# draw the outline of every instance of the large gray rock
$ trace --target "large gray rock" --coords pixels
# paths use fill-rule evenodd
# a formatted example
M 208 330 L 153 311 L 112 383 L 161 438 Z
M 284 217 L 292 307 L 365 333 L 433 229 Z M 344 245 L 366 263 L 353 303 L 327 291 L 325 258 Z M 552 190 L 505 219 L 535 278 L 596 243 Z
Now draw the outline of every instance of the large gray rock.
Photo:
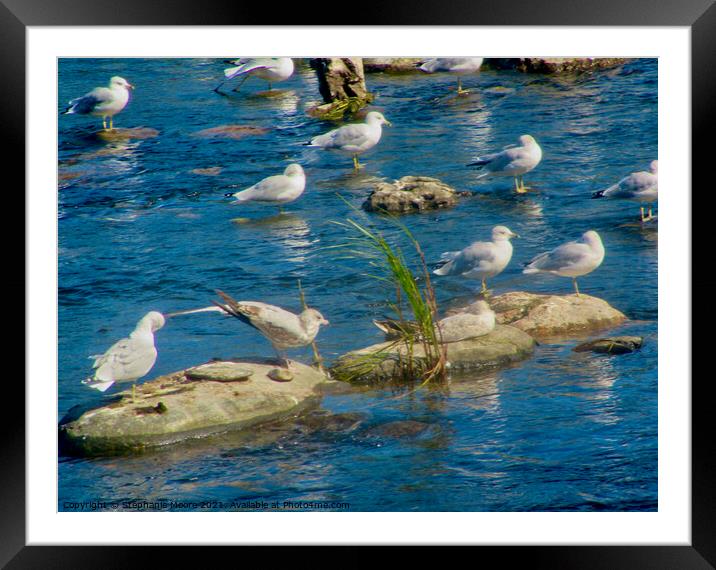
M 296 413 L 319 401 L 317 387 L 328 380 L 326 376 L 315 369 L 296 362 L 291 363 L 293 378 L 290 382 L 278 382 L 270 379 L 268 373 L 277 367 L 272 365 L 242 362 L 215 362 L 201 366 L 199 375 L 188 375 L 186 370 L 160 377 L 137 386 L 135 402 L 131 400 L 131 390 L 120 393 L 118 399 L 106 405 L 88 410 L 74 409 L 60 422 L 59 436 L 61 450 L 64 454 L 89 456 L 138 452 L 150 448 L 223 431 L 241 429 Z M 213 366 L 216 374 L 210 372 Z
M 363 206 L 367 211 L 386 211 L 396 213 L 407 213 L 449 207 L 456 205 L 458 201 L 458 196 L 469 195 L 469 192 L 459 192 L 436 178 L 421 176 L 405 176 L 392 183 L 382 182 L 377 184 L 374 190 L 370 193 Z
M 533 352 L 535 341 L 531 336 L 512 326 L 497 325 L 491 333 L 477 338 L 446 344 L 447 360 L 451 370 L 487 370 L 505 366 L 527 358 Z M 406 358 L 408 352 L 403 342 L 388 341 L 347 353 L 338 359 L 331 369 L 333 376 L 338 379 L 361 382 L 381 381 L 393 378 L 396 372 L 399 361 Z M 425 353 L 421 344 L 417 343 L 413 345 L 413 359 L 418 366 L 424 361 Z
M 545 295 L 522 292 L 509 292 L 490 299 L 490 306 L 495 311 L 497 323 L 509 324 L 540 340 L 555 337 L 563 337 L 611 327 L 622 323 L 627 317 L 604 300 L 584 294 L 578 296 L 574 294 L 566 295 Z M 469 311 L 470 306 L 450 312 Z
M 497 69 L 517 70 L 522 72 L 551 74 L 564 73 L 573 73 L 590 71 L 618 66 L 629 60 L 625 58 L 491 58 L 486 60 L 487 66 Z

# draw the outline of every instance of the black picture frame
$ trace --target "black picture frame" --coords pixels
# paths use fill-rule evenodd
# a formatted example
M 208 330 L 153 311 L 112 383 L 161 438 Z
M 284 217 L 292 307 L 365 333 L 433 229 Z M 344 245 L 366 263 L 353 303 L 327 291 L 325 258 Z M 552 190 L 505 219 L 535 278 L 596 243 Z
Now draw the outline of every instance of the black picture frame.
M 646 0 L 505 0 L 498 2 L 483 0 L 463 0 L 449 4 L 436 0 L 376 3 L 368 10 L 348 5 L 343 12 L 314 10 L 303 4 L 286 5 L 284 12 L 267 23 L 261 3 L 215 1 L 201 2 L 201 8 L 191 1 L 156 1 L 122 0 L 121 5 L 105 0 L 0 0 L 0 70 L 3 83 L 0 93 L 0 126 L 7 144 L 2 156 L 4 172 L 15 171 L 21 175 L 14 188 L 24 187 L 24 173 L 15 165 L 24 164 L 25 138 L 25 38 L 27 26 L 144 25 L 319 25 L 435 25 L 688 26 L 692 35 L 692 139 L 693 187 L 708 186 L 706 168 L 710 147 L 707 136 L 713 125 L 713 109 L 716 96 L 716 7 L 713 0 L 663 0 L 657 3 Z M 713 568 L 716 564 L 716 455 L 711 418 L 710 374 L 669 380 L 692 383 L 692 540 L 690 546 L 560 546 L 492 547 L 480 556 L 498 557 L 501 564 L 528 562 L 531 567 L 566 568 Z M 5 417 L 0 470 L 0 564 L 10 568 L 115 568 L 165 566 L 177 553 L 185 564 L 208 562 L 203 547 L 185 547 L 179 552 L 167 548 L 131 547 L 25 546 L 25 423 L 23 383 L 7 381 L 4 386 L 5 400 L 15 402 L 15 417 Z M 14 282 L 22 281 L 24 292 L 24 272 L 15 271 Z M 16 206 L 24 211 L 24 201 Z

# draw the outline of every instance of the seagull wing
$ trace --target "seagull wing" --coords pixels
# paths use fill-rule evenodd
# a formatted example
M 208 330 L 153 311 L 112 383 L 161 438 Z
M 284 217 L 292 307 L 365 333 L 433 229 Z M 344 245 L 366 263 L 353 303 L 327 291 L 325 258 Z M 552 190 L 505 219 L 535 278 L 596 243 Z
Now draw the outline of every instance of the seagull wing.
M 592 252 L 587 244 L 576 241 L 562 245 L 550 251 L 536 256 L 526 267 L 525 272 L 530 273 L 530 272 L 541 271 L 547 272 L 564 270 L 583 262 L 585 255 L 590 255 Z
M 311 140 L 311 145 L 326 148 L 343 148 L 350 150 L 355 147 L 359 147 L 369 141 L 367 125 L 363 124 L 354 124 L 352 125 L 346 125 L 319 136 Z
M 284 175 L 274 175 L 266 178 L 248 189 L 238 192 L 234 196 L 239 202 L 252 200 L 265 201 L 276 201 L 280 199 L 282 194 L 287 191 L 292 189 L 290 178 Z
M 484 264 L 493 262 L 495 258 L 495 251 L 491 242 L 475 242 L 457 254 L 454 259 L 445 265 L 441 275 L 460 275 L 476 269 L 482 269 Z
M 98 87 L 83 96 L 72 100 L 68 103 L 68 107 L 65 113 L 87 114 L 93 111 L 103 104 L 112 101 L 113 98 L 112 93 L 107 87 Z

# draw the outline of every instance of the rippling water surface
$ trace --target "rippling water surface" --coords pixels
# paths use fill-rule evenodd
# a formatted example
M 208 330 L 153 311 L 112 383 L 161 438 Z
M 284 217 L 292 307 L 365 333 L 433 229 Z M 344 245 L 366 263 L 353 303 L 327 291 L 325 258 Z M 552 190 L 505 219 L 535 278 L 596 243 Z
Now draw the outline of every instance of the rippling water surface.
M 657 158 L 657 60 L 635 60 L 619 68 L 586 75 L 557 77 L 486 71 L 464 80 L 473 93 L 456 101 L 450 91 L 455 79 L 447 75 L 368 75 L 369 88 L 377 94 L 375 105 L 392 123 L 378 146 L 362 157 L 367 168 L 354 175 L 350 158 L 305 147 L 304 142 L 334 125 L 307 117 L 305 107 L 318 98 L 315 77 L 305 65 L 271 97 L 260 95 L 266 84 L 250 79 L 237 94 L 223 97 L 211 92 L 225 67 L 220 60 L 77 60 L 59 60 L 59 106 L 117 74 L 138 86 L 127 109 L 116 117 L 115 127 L 146 126 L 160 131 L 157 137 L 127 142 L 102 142 L 93 136 L 102 122 L 93 117 L 59 116 L 59 418 L 74 405 L 99 403 L 103 395 L 80 384 L 90 371 L 89 355 L 103 352 L 151 309 L 167 312 L 208 305 L 218 287 L 241 299 L 256 299 L 298 310 L 297 279 L 302 281 L 308 298 L 332 323 L 318 337 L 326 359 L 382 339 L 370 321 L 384 313 L 386 296 L 363 272 L 366 268 L 336 258 L 330 247 L 344 241 L 347 235 L 333 224 L 361 205 L 374 181 L 410 175 L 435 176 L 458 189 L 475 192 L 453 209 L 402 218 L 420 240 L 431 264 L 445 251 L 488 237 L 492 226 L 503 223 L 520 234 L 510 266 L 490 283 L 497 293 L 513 290 L 568 293 L 570 279 L 521 275 L 522 262 L 591 228 L 601 233 L 607 253 L 602 267 L 579 282 L 582 291 L 604 298 L 632 319 L 614 332 L 645 336 L 642 351 L 617 357 L 571 352 L 577 340 L 537 346 L 534 357 L 512 368 L 480 376 L 453 378 L 445 391 L 424 389 L 408 395 L 387 388 L 328 394 L 308 421 L 202 440 L 137 457 L 86 460 L 59 458 L 59 502 L 83 500 L 247 501 L 321 500 L 349 502 L 351 510 L 438 511 L 657 510 L 657 233 L 636 224 L 638 204 L 590 199 L 590 194 Z M 207 314 L 170 320 L 157 336 L 159 356 L 150 378 L 218 357 L 270 355 L 270 344 L 234 320 Z M 515 142 L 524 133 L 532 134 L 544 148 L 543 163 L 524 179 L 535 191 L 523 196 L 512 195 L 510 179 L 479 181 L 465 165 L 477 156 Z M 224 196 L 281 170 L 291 161 L 301 162 L 307 173 L 307 192 L 281 216 L 261 205 L 235 206 Z M 447 278 L 435 282 L 443 307 L 468 300 L 478 284 Z M 197 131 L 225 124 L 265 127 L 268 131 L 236 139 L 204 138 Z M 221 167 L 216 175 L 194 174 L 192 170 Z M 292 357 L 310 361 L 310 351 L 294 351 Z M 383 224 L 386 235 L 399 239 L 395 229 Z

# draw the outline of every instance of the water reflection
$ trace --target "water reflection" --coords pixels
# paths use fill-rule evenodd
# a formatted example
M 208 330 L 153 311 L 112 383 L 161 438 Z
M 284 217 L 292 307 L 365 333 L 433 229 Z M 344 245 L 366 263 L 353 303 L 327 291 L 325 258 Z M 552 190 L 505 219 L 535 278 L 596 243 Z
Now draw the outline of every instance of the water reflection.
M 311 227 L 305 218 L 292 213 L 280 213 L 275 215 L 261 218 L 236 218 L 232 220 L 237 228 L 242 229 L 259 231 L 269 236 L 273 244 L 283 248 L 286 261 L 293 263 L 304 263 L 320 242 L 320 238 L 311 238 Z

